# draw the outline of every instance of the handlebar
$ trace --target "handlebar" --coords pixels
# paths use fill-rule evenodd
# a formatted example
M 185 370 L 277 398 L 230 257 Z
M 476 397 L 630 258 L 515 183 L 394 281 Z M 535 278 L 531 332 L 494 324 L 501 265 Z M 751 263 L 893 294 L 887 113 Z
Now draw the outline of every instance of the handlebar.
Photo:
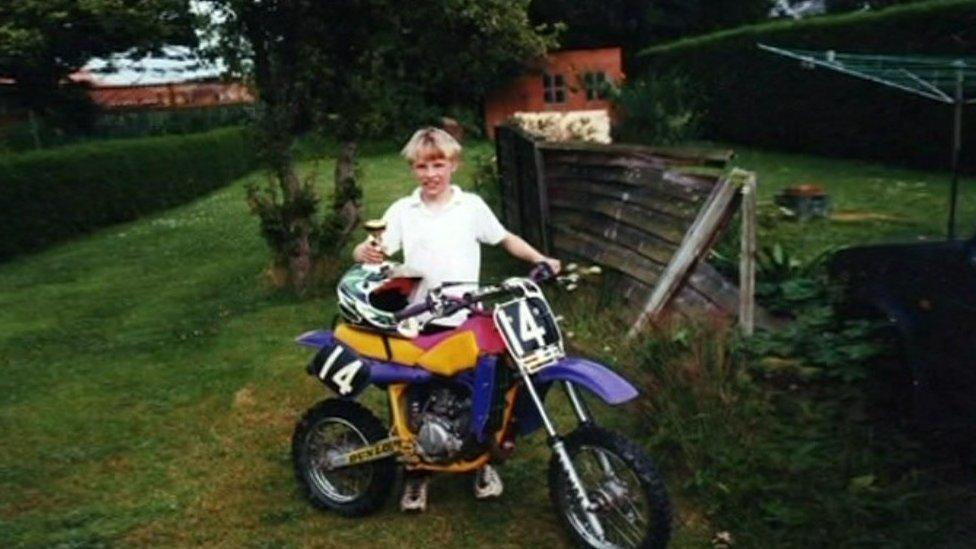
M 393 313 L 394 318 L 399 321 L 427 312 L 432 309 L 432 304 L 428 303 L 429 297 L 425 301 L 409 306 L 399 311 Z
M 394 318 L 399 321 L 425 313 L 440 309 L 439 314 L 447 316 L 481 301 L 500 296 L 511 292 L 511 289 L 493 286 L 489 286 L 486 291 L 479 293 L 469 293 L 460 298 L 448 298 L 452 300 L 445 305 L 440 298 L 433 293 L 428 294 L 424 301 L 414 304 L 394 313 Z M 540 262 L 533 267 L 529 274 L 529 278 L 537 283 L 542 283 L 554 278 L 555 274 L 546 262 Z
M 482 301 L 513 293 L 518 289 L 502 286 L 489 286 L 482 288 L 480 292 L 467 293 L 462 297 L 443 297 L 437 292 L 432 292 L 427 295 L 424 301 L 407 307 L 394 313 L 394 318 L 399 321 L 429 312 L 435 312 L 439 316 L 448 316 Z M 538 284 L 542 284 L 566 278 L 568 290 L 574 288 L 579 275 L 574 272 L 563 276 L 557 276 L 547 262 L 539 262 L 530 270 L 528 278 Z M 586 274 L 599 274 L 599 267 L 592 267 L 582 272 Z M 569 265 L 566 270 L 575 270 L 575 266 Z

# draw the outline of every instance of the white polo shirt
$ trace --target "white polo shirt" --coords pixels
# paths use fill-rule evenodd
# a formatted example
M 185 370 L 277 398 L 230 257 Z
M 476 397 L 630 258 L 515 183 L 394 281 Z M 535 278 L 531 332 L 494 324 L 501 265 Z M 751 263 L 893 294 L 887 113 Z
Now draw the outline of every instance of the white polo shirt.
M 425 296 L 428 290 L 445 282 L 457 282 L 478 283 L 480 271 L 480 243 L 496 245 L 504 239 L 508 232 L 483 200 L 475 194 L 462 191 L 459 187 L 451 185 L 451 201 L 432 211 L 421 199 L 419 186 L 410 196 L 399 199 L 390 206 L 383 216 L 387 226 L 382 238 L 385 252 L 390 256 L 402 248 L 404 253 L 404 264 L 423 273 L 425 278 L 413 297 L 414 301 Z

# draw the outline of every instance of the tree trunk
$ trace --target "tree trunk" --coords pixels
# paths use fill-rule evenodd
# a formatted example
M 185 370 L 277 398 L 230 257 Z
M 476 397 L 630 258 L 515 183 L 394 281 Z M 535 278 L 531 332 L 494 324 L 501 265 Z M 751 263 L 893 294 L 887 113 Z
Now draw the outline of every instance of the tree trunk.
M 304 199 L 302 185 L 291 154 L 291 149 L 294 138 L 281 128 L 276 128 L 268 143 L 274 173 L 277 177 L 282 199 L 281 211 L 283 224 L 288 227 L 292 241 L 285 251 L 289 282 L 293 289 L 300 295 L 306 290 L 312 263 L 310 235 L 312 226 L 309 218 L 299 214 L 297 209 L 291 206 L 296 202 Z
M 344 246 L 352 232 L 360 222 L 360 200 L 361 192 L 357 184 L 356 175 L 356 165 L 357 143 L 350 140 L 343 143 L 336 164 L 334 175 L 334 182 L 335 190 L 333 206 L 334 211 L 340 221 L 341 231 L 333 248 L 338 251 Z

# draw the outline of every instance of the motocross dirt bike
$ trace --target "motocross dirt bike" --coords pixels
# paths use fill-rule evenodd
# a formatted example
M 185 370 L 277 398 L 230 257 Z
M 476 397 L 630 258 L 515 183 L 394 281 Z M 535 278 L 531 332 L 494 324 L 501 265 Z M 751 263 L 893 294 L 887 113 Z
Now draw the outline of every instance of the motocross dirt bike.
M 498 285 L 483 286 L 460 297 L 449 297 L 437 288 L 424 301 L 397 311 L 399 334 L 339 324 L 334 331 L 310 331 L 296 338 L 298 343 L 318 350 L 306 370 L 338 395 L 320 402 L 306 412 L 293 433 L 293 458 L 299 483 L 314 506 L 346 516 L 361 516 L 377 510 L 389 496 L 399 464 L 412 471 L 473 472 L 489 462 L 500 463 L 512 453 L 515 439 L 543 427 L 552 451 L 548 474 L 549 496 L 564 526 L 577 544 L 593 547 L 665 547 L 670 537 L 670 509 L 664 482 L 651 460 L 638 445 L 613 432 L 596 425 L 578 389 L 585 389 L 611 406 L 633 400 L 638 394 L 632 385 L 606 367 L 583 358 L 566 356 L 558 324 L 538 283 L 567 279 L 556 276 L 542 263 L 526 278 L 511 278 Z M 543 400 L 549 388 L 562 384 L 579 424 L 566 436 L 559 434 Z M 354 399 L 370 384 L 387 392 L 391 425 L 386 425 Z M 470 311 L 468 318 L 456 328 L 428 334 L 416 333 L 416 317 L 445 318 L 462 310 Z

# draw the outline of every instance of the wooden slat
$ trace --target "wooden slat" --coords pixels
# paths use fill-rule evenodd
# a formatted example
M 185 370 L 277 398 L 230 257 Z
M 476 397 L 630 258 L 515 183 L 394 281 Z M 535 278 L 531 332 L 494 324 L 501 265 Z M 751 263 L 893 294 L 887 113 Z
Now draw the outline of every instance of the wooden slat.
M 551 213 L 550 222 L 551 227 L 556 226 L 576 232 L 582 232 L 617 243 L 663 266 L 667 265 L 677 248 L 675 244 L 668 242 L 653 235 L 597 213 L 571 210 L 554 209 Z
M 694 265 L 710 247 L 723 223 L 727 220 L 730 210 L 738 193 L 738 181 L 745 176 L 745 172 L 735 171 L 731 177 L 722 181 L 715 189 L 695 222 L 684 239 L 680 248 L 668 266 L 651 296 L 642 308 L 637 320 L 628 334 L 632 336 L 639 332 L 648 321 L 660 313 L 678 290 L 686 275 Z
M 558 196 L 563 192 L 587 193 L 591 195 L 617 200 L 624 203 L 633 203 L 689 222 L 693 221 L 697 214 L 698 208 L 689 202 L 658 191 L 651 187 L 635 187 L 612 182 L 606 182 L 596 183 L 583 180 L 552 179 L 548 186 L 550 196 Z
M 587 258 L 589 260 L 617 270 L 640 280 L 648 284 L 654 284 L 663 270 L 661 266 L 614 243 L 605 241 L 582 233 L 575 233 L 557 226 L 552 229 L 552 241 L 555 249 Z
M 678 148 L 656 147 L 628 144 L 601 144 L 576 142 L 568 143 L 561 143 L 539 142 L 539 148 L 544 151 L 588 152 L 593 154 L 622 155 L 636 157 L 648 157 L 665 160 L 670 163 L 688 165 L 701 165 L 722 168 L 726 166 L 734 156 L 734 151 L 726 149 L 699 149 L 684 147 Z
M 683 286 L 673 299 L 669 307 L 682 313 L 687 316 L 692 317 L 703 312 L 714 315 L 721 316 L 728 316 L 726 312 L 717 306 L 694 288 L 690 286 Z
M 548 233 L 548 220 L 550 209 L 547 186 L 542 157 L 538 148 L 533 145 L 533 163 L 535 170 L 535 198 L 539 203 L 538 216 L 536 222 L 538 227 L 540 240 L 538 244 L 538 249 L 547 255 L 551 255 L 551 246 Z
M 644 302 L 653 289 L 653 286 L 640 281 L 631 277 L 622 274 L 617 284 L 617 288 L 621 299 L 630 304 L 636 309 Z
M 547 179 L 584 180 L 595 182 L 608 182 L 643 187 L 650 187 L 662 193 L 697 204 L 701 203 L 714 187 L 717 179 L 706 176 L 702 176 L 645 168 L 617 168 L 605 166 L 572 165 L 560 163 L 544 162 Z
M 684 286 L 671 301 L 666 310 L 680 315 L 684 318 L 693 318 L 704 313 L 710 315 L 723 316 L 727 314 L 690 286 Z M 630 308 L 630 322 L 635 321 L 639 311 L 639 307 L 646 301 L 647 296 L 651 295 L 653 287 L 623 274 L 616 285 L 620 296 Z
M 653 156 L 636 156 L 605 152 L 596 153 L 574 150 L 559 150 L 555 151 L 542 148 L 542 154 L 548 164 L 561 164 L 577 166 L 590 166 L 620 168 L 626 169 L 633 168 L 640 168 L 661 171 L 666 171 L 672 167 L 665 159 Z
M 586 201 L 573 201 L 552 197 L 549 204 L 554 211 L 561 209 L 595 212 L 655 235 L 660 238 L 676 245 L 681 242 L 683 236 L 686 231 L 687 224 L 656 212 L 652 212 L 639 207 L 611 200 L 597 199 Z
M 699 261 L 689 275 L 686 285 L 692 287 L 699 293 L 703 295 L 727 315 L 733 317 L 737 315 L 739 302 L 739 289 L 705 261 Z
M 496 131 L 496 161 L 498 165 L 502 189 L 503 221 L 507 229 L 517 234 L 522 234 L 521 219 L 521 206 L 516 190 L 516 182 L 518 178 L 518 165 L 515 153 L 515 140 L 519 137 L 509 126 L 499 126 Z

